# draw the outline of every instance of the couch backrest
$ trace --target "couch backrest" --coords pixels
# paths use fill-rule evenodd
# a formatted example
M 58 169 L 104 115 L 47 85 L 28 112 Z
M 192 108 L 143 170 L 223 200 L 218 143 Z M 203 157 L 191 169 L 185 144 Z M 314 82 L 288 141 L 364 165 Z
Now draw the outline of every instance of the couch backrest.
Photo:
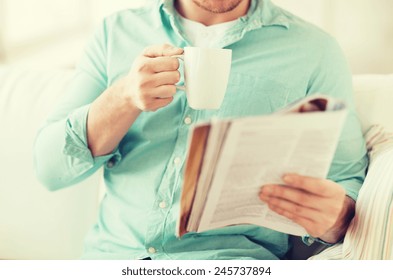
M 361 121 L 364 133 L 372 124 L 381 124 L 386 128 L 393 132 L 393 74 L 388 75 L 359 75 L 353 77 L 355 96 L 355 101 L 359 117 Z

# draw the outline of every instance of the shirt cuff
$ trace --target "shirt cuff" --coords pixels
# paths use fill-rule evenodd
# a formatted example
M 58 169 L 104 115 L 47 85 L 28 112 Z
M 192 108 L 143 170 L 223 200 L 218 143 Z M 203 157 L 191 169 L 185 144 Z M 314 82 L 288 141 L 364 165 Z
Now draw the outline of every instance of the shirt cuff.
M 86 129 L 88 112 L 89 112 L 90 105 L 85 105 L 85 106 L 78 108 L 68 115 L 66 122 L 66 127 L 65 144 L 63 149 L 63 153 L 73 158 L 73 165 L 74 167 L 78 166 L 81 172 L 83 172 L 90 168 L 97 167 L 102 165 L 109 160 L 113 158 L 115 162 L 119 162 L 121 157 L 118 149 L 107 155 L 95 157 L 94 158 L 88 146 L 87 139 L 87 131 Z
M 337 243 L 329 243 L 324 241 L 319 238 L 316 238 L 309 235 L 304 235 L 306 236 L 302 236 L 302 240 L 305 245 L 310 246 L 315 242 L 320 243 L 326 246 L 332 246 L 342 241 L 338 241 Z

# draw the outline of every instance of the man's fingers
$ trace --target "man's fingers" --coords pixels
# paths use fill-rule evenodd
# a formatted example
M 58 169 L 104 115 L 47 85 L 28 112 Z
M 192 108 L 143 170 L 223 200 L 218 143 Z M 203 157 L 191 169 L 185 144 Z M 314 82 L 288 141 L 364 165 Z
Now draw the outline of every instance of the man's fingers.
M 151 111 L 155 111 L 168 105 L 172 102 L 174 98 L 172 97 L 168 97 L 170 98 L 166 98 L 158 99 L 155 101 L 153 106 L 152 107 Z
M 172 57 L 168 56 L 170 57 L 157 57 L 149 60 L 150 67 L 149 68 L 155 73 L 163 72 L 168 71 L 176 71 L 179 67 L 179 62 L 177 58 Z
M 153 58 L 156 57 L 168 56 L 179 55 L 183 53 L 183 49 L 169 45 L 170 44 L 166 44 L 162 45 L 157 45 L 149 46 L 144 49 L 143 54 L 144 56 Z
M 291 216 L 292 220 L 296 216 L 310 219 L 310 217 L 317 216 L 318 212 L 318 211 L 314 209 L 306 207 L 303 205 L 295 203 L 294 202 L 281 199 L 277 198 L 270 198 L 270 199 L 268 204 L 271 209 L 275 211 L 288 212 Z
M 154 98 L 162 99 L 169 98 L 173 97 L 176 92 L 176 86 L 172 85 L 161 85 L 163 86 L 156 87 L 152 93 L 151 97 Z
M 177 71 L 172 71 L 162 72 L 154 74 L 153 79 L 153 85 L 157 87 L 163 85 L 173 85 L 179 82 L 180 78 L 180 74 L 179 71 L 175 70 Z
M 334 195 L 337 191 L 337 186 L 333 184 L 328 180 L 310 177 L 293 174 L 286 174 L 283 178 L 284 183 L 288 186 L 303 190 L 310 193 L 314 194 L 318 196 L 327 196 Z
M 277 203 L 270 203 L 269 208 L 275 212 L 291 220 L 296 223 L 305 228 L 308 233 L 315 237 L 319 237 L 324 234 L 327 230 L 333 226 L 334 220 L 329 219 L 324 216 L 322 218 L 319 212 L 313 209 L 306 208 L 301 205 L 296 205 L 290 202 L 284 201 L 277 201 Z
M 262 188 L 260 194 L 260 198 L 265 201 L 269 201 L 269 204 L 271 199 L 275 197 L 283 200 L 290 201 L 297 204 L 302 205 L 309 208 L 318 209 L 322 207 L 320 200 L 316 199 L 315 195 L 306 192 L 300 189 L 292 188 L 287 186 L 275 185 L 267 185 Z

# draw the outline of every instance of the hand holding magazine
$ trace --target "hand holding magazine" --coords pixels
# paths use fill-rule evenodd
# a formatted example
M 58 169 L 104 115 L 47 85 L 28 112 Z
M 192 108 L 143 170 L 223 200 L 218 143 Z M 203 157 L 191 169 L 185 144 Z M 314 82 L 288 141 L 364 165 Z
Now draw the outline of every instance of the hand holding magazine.
M 323 95 L 312 95 L 290 105 L 282 110 L 271 115 L 222 120 L 214 120 L 208 123 L 196 125 L 191 131 L 181 199 L 180 214 L 176 235 L 181 236 L 189 232 L 201 232 L 227 226 L 243 224 L 252 224 L 299 236 L 307 234 L 305 229 L 290 220 L 271 211 L 265 203 L 259 199 L 258 194 L 262 186 L 268 184 L 282 184 L 282 176 L 287 173 L 296 173 L 306 176 L 326 178 L 338 141 L 346 115 L 345 103 Z

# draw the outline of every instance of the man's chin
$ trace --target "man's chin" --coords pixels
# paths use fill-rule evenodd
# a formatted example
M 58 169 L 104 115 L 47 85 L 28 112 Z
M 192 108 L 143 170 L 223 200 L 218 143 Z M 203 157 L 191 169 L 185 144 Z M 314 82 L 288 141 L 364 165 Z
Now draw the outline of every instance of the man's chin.
M 231 12 L 232 10 L 236 9 L 243 0 L 192 0 L 197 6 L 209 12 L 218 14 Z

